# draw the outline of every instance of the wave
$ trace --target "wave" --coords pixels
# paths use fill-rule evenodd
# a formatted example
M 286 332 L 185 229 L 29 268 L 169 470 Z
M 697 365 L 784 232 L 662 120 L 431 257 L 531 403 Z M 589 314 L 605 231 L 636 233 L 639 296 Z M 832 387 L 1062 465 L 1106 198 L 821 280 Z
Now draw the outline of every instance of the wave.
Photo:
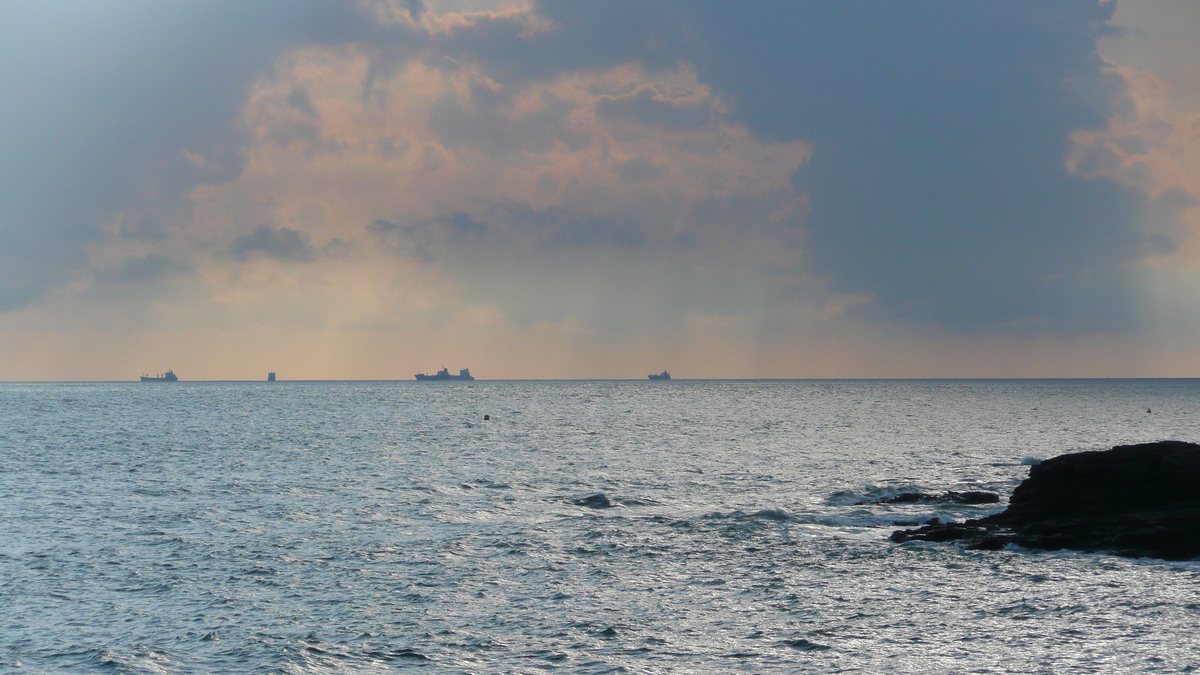
M 825 502 L 831 506 L 852 506 L 857 505 L 861 502 L 867 502 L 890 498 L 902 494 L 925 491 L 921 488 L 911 483 L 891 486 L 881 486 L 869 485 L 859 491 L 847 490 L 834 492 Z

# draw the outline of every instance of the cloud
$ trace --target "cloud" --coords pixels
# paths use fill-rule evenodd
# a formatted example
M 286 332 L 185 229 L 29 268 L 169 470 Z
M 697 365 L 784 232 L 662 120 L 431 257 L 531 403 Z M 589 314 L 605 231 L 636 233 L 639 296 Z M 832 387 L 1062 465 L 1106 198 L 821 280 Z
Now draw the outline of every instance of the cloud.
M 1032 3 L 722 2 L 420 2 L 362 0 L 345 3 L 74 4 L 15 8 L 26 33 L 0 42 L 0 116 L 8 120 L 0 139 L 0 311 L 14 312 L 108 283 L 140 303 L 161 280 L 185 274 L 191 286 L 168 300 L 179 314 L 257 316 L 272 305 L 320 326 L 468 325 L 470 316 L 487 316 L 491 326 L 570 326 L 560 336 L 674 335 L 713 329 L 752 343 L 837 330 L 1028 335 L 1135 331 L 1145 269 L 1165 259 L 1186 261 L 1199 251 L 1194 120 L 1157 101 L 1152 78 L 1107 65 L 1095 52 L 1113 5 L 1089 0 Z
M 1153 73 L 1132 68 L 1113 68 L 1109 70 L 1125 82 L 1131 98 L 1130 105 L 1121 108 L 1103 128 L 1076 131 L 1071 137 L 1072 145 L 1066 164 L 1074 174 L 1089 178 L 1114 180 L 1136 190 L 1147 197 L 1148 206 L 1140 215 L 1141 228 L 1152 240 L 1147 253 L 1159 257 L 1173 254 L 1194 260 L 1200 256 L 1200 113 L 1177 109 L 1168 101 L 1169 89 Z
M 257 257 L 264 257 L 285 262 L 304 262 L 312 260 L 316 255 L 310 243 L 310 237 L 305 233 L 298 230 L 287 228 L 273 229 L 264 225 L 250 233 L 236 238 L 228 250 L 229 256 L 238 261 L 244 261 Z
M 113 268 L 102 271 L 96 276 L 102 281 L 119 284 L 136 284 L 159 281 L 181 275 L 191 271 L 191 267 L 166 256 L 153 254 L 126 258 Z
M 546 1 L 537 7 L 553 24 L 555 33 L 526 48 L 513 47 L 500 71 L 544 79 L 546 66 L 531 57 L 542 48 L 541 60 L 576 68 L 582 58 L 600 65 L 634 57 L 647 64 L 660 60 L 663 48 L 694 67 L 698 81 L 718 92 L 731 115 L 762 140 L 804 139 L 814 145 L 813 159 L 795 175 L 796 188 L 811 197 L 811 216 L 805 223 L 808 264 L 836 291 L 875 298 L 858 309 L 864 316 L 934 323 L 958 330 L 1097 330 L 1129 325 L 1132 309 L 1126 270 L 1145 250 L 1137 215 L 1147 206 L 1141 194 L 1113 180 L 1070 173 L 1064 164 L 1071 133 L 1102 127 L 1124 102 L 1124 84 L 1106 71 L 1094 45 L 1112 11 L 1112 4 L 1067 0 L 1049 3 L 926 3 L 915 6 L 868 2 L 688 3 L 581 5 Z M 666 111 L 665 101 L 645 89 L 606 101 L 600 110 L 652 122 Z M 584 36 L 591 26 L 629 25 L 624 38 L 609 44 Z M 570 43 L 575 54 L 560 53 Z
M 656 164 L 648 158 L 643 156 L 636 156 L 619 162 L 614 165 L 614 170 L 624 181 L 632 183 L 660 176 L 666 167 Z
M 514 254 L 513 247 L 534 247 L 544 252 L 560 249 L 598 247 L 639 248 L 649 243 L 648 235 L 635 224 L 608 219 L 581 219 L 578 213 L 562 207 L 538 209 L 526 204 L 505 202 L 473 204 L 482 215 L 478 218 L 464 211 L 457 211 L 429 218 L 407 226 L 377 219 L 367 226 L 368 230 L 383 237 L 405 240 L 424 251 L 432 249 L 454 247 L 462 243 L 470 243 L 473 248 L 503 246 L 507 254 Z
M 525 324 L 570 319 L 590 330 L 602 326 L 660 325 L 667 316 L 682 326 L 690 306 L 712 313 L 749 311 L 786 294 L 753 288 L 756 284 L 798 286 L 808 282 L 796 275 L 777 282 L 780 266 L 799 263 L 798 228 L 807 207 L 789 177 L 809 156 L 811 146 L 801 141 L 763 143 L 721 116 L 719 99 L 684 67 L 650 73 L 635 64 L 501 85 L 476 61 L 415 60 L 385 76 L 374 72 L 369 48 L 295 50 L 253 88 L 238 124 L 247 131 L 243 173 L 233 180 L 205 185 L 192 194 L 194 217 L 179 236 L 248 256 L 251 239 L 262 250 L 268 232 L 244 232 L 239 223 L 262 222 L 308 234 L 312 250 L 333 237 L 356 245 L 353 254 L 362 265 L 387 266 L 378 291 L 438 279 L 444 296 L 436 305 L 489 305 Z M 706 124 L 669 124 L 598 112 L 607 101 L 649 90 L 706 115 Z M 364 104 L 360 96 L 362 82 L 370 77 L 378 98 Z M 637 278 L 641 292 L 618 291 Z M 296 110 L 299 91 L 311 111 Z M 289 272 L 279 277 L 281 285 L 293 283 Z M 585 287 L 563 275 L 589 280 Z
M 623 119 L 647 126 L 659 126 L 675 129 L 690 129 L 699 127 L 712 121 L 713 116 L 708 106 L 711 102 L 702 96 L 680 97 L 665 96 L 653 87 L 643 86 L 631 93 L 617 96 L 603 96 L 596 104 L 596 112 L 599 117 L 619 120 Z
M 87 267 L 88 250 L 103 240 L 103 228 L 121 213 L 136 209 L 149 218 L 171 212 L 198 181 L 235 176 L 241 169 L 236 134 L 230 126 L 249 88 L 281 51 L 305 44 L 340 44 L 385 31 L 350 4 L 268 1 L 249 4 L 223 1 L 177 5 L 135 0 L 112 5 L 75 1 L 5 5 L 4 39 L 0 41 L 0 155 L 0 310 L 26 306 Z M 207 158 L 203 169 L 187 159 L 186 153 Z

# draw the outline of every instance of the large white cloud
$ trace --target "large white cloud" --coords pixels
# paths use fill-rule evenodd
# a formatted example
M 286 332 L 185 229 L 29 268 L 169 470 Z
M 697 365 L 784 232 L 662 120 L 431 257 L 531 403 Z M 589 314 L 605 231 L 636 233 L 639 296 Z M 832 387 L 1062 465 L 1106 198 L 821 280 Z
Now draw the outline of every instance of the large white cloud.
M 245 131 L 243 170 L 235 179 L 197 186 L 179 227 L 151 251 L 205 271 L 252 264 L 288 270 L 304 265 L 323 270 L 323 293 L 361 293 L 361 288 L 338 283 L 348 264 L 370 267 L 382 282 L 373 291 L 382 295 L 424 279 L 445 305 L 498 304 L 522 322 L 572 317 L 596 328 L 623 311 L 633 325 L 665 314 L 682 320 L 690 309 L 707 306 L 713 312 L 746 313 L 746 295 L 769 281 L 770 270 L 799 264 L 806 199 L 793 188 L 790 177 L 812 150 L 803 141 L 762 143 L 729 118 L 718 97 L 685 67 L 650 74 L 634 63 L 506 87 L 489 77 L 483 65 L 435 58 L 414 59 L 384 78 L 372 73 L 372 56 L 362 48 L 293 50 L 253 90 L 238 122 Z M 632 273 L 640 287 L 633 296 L 619 290 Z M 211 274 L 224 285 L 244 281 L 244 275 Z M 271 302 L 272 290 L 255 280 L 263 303 Z M 127 250 L 126 242 L 114 239 L 117 250 Z

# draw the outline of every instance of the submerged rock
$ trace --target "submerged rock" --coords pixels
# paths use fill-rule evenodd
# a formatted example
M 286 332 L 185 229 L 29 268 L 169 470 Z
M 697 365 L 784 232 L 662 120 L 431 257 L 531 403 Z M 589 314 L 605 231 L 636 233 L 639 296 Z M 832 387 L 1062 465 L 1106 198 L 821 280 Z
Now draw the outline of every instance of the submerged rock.
M 602 493 L 597 493 L 587 497 L 575 500 L 571 503 L 580 506 L 597 509 L 611 508 L 617 506 L 607 496 Z
M 999 502 L 999 495 L 994 493 L 979 491 L 969 491 L 963 492 L 949 491 L 942 494 L 933 494 L 917 492 L 907 492 L 887 497 L 858 501 L 853 505 L 890 504 L 986 504 Z
M 969 548 L 993 550 L 1012 544 L 1028 548 L 1051 550 L 1065 549 L 1106 552 L 1126 556 L 1184 560 L 1200 557 L 1200 445 L 1176 441 L 1166 441 L 1058 456 L 1030 467 L 1030 476 L 1015 489 L 1005 512 L 962 523 L 941 523 L 892 533 L 891 541 L 963 541 Z
M 786 646 L 802 651 L 825 651 L 830 649 L 830 646 L 812 642 L 806 639 L 801 638 L 793 640 L 784 640 L 779 644 Z

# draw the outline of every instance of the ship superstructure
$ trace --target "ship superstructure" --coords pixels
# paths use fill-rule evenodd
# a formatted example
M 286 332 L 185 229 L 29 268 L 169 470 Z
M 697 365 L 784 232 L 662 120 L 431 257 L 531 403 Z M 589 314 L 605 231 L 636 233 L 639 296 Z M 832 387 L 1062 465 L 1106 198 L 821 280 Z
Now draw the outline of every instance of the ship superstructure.
M 475 379 L 470 373 L 468 368 L 464 368 L 460 370 L 458 375 L 454 375 L 449 372 L 448 368 L 444 367 L 433 375 L 429 375 L 421 373 L 416 374 L 416 380 L 421 381 L 472 381 Z
M 168 370 L 164 373 L 156 376 L 152 376 L 144 374 L 140 377 L 141 382 L 177 382 L 178 378 L 172 370 Z

